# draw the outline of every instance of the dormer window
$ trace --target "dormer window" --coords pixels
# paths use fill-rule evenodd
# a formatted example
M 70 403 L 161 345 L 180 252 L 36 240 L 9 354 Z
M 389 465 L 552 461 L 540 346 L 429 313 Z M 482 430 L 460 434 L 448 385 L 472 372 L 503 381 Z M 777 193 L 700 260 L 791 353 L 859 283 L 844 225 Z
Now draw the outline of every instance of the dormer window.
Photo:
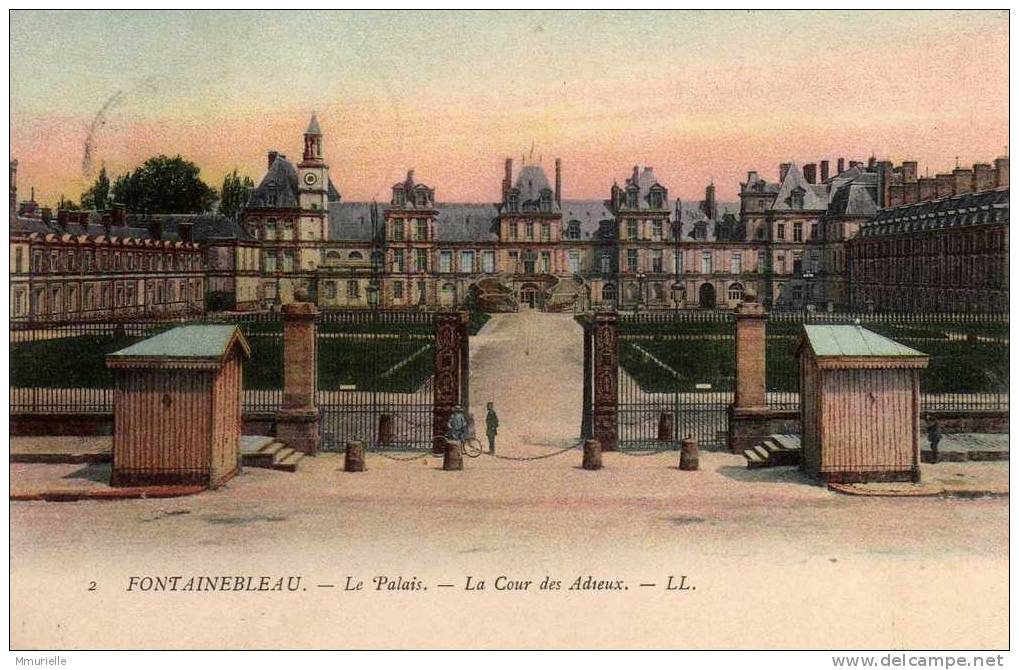
M 393 189 L 393 205 L 397 207 L 403 207 L 405 203 L 405 194 L 404 189 L 401 188 L 397 189 Z
M 665 209 L 665 193 L 657 188 L 649 194 L 650 198 L 650 206 L 654 209 Z
M 540 198 L 540 207 L 542 212 L 551 212 L 552 208 L 552 193 L 546 190 L 542 192 Z
M 566 234 L 567 238 L 572 239 L 580 239 L 581 234 L 580 223 L 577 221 L 572 221 L 568 223 Z
M 510 211 L 517 211 L 519 207 L 519 199 L 518 195 L 514 193 L 509 195 L 508 200 L 508 207 Z
M 631 209 L 636 209 L 638 206 L 638 191 L 635 187 L 628 190 L 626 198 L 626 206 Z
M 801 188 L 796 188 L 791 192 L 789 200 L 790 207 L 794 209 L 803 209 L 804 205 L 804 196 L 805 192 Z

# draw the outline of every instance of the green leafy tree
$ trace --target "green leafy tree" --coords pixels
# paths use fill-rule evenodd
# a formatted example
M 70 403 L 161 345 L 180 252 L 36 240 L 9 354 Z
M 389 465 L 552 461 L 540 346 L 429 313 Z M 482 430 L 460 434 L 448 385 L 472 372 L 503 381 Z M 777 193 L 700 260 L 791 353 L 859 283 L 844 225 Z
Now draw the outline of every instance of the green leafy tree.
M 245 205 L 254 186 L 253 180 L 249 177 L 239 177 L 236 168 L 232 173 L 225 175 L 220 196 L 219 212 L 228 218 L 236 219 Z
M 109 197 L 111 185 L 107 173 L 105 166 L 103 166 L 100 171 L 95 181 L 81 197 L 82 208 L 87 209 L 105 209 L 109 207 L 110 201 Z
M 196 213 L 207 212 L 217 197 L 216 190 L 203 182 L 199 177 L 200 170 L 196 165 L 178 155 L 172 158 L 162 155 L 149 159 L 135 170 L 117 177 L 112 186 L 112 197 L 115 202 L 124 204 L 129 211 L 152 213 Z

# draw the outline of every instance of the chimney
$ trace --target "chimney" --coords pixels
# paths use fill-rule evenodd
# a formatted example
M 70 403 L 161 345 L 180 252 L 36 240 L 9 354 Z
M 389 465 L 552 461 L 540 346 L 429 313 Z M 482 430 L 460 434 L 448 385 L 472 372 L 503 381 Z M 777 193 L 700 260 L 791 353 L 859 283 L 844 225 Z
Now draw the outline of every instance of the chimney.
M 42 207 L 41 210 L 41 216 L 42 220 L 45 224 L 49 224 L 52 220 L 52 209 L 49 207 Z
M 557 206 L 561 207 L 561 170 L 562 166 L 561 159 L 557 158 L 555 161 L 555 190 L 554 197 Z
M 973 190 L 978 192 L 988 190 L 994 188 L 994 172 L 990 164 L 984 163 L 978 163 L 973 165 Z
M 189 243 L 193 242 L 193 224 L 190 222 L 183 222 L 178 225 L 178 234 L 181 242 Z
M 279 156 L 278 152 L 275 150 L 269 150 L 267 157 L 267 169 L 270 169 L 275 161 Z
M 788 163 L 781 163 L 779 167 L 779 181 L 780 183 L 784 182 L 790 168 L 792 164 Z
M 954 176 L 951 174 L 937 174 L 935 178 L 936 180 L 936 198 L 942 198 L 953 195 L 954 181 Z
M 890 184 L 887 207 L 896 207 L 905 203 L 904 189 L 904 185 L 900 183 Z
M 57 220 L 58 226 L 62 229 L 66 230 L 69 222 L 70 216 L 69 211 L 63 208 L 59 208 L 57 212 Z
M 705 213 L 710 220 L 717 220 L 717 206 L 715 188 L 714 183 L 709 183 L 705 191 Z
M 1009 157 L 1001 157 L 994 160 L 994 162 L 996 175 L 995 186 L 1000 188 L 1009 185 Z
M 505 202 L 508 196 L 509 191 L 512 186 L 512 165 L 513 163 L 512 158 L 505 158 L 505 166 L 504 177 L 502 185 L 503 198 L 503 202 Z
M 631 183 L 633 186 L 637 186 L 639 182 L 639 167 L 635 165 L 633 168 Z
M 912 204 L 918 202 L 920 199 L 919 192 L 920 194 L 919 184 L 917 180 L 912 182 L 903 184 L 903 204 Z
M 845 158 L 841 157 L 837 159 L 837 174 L 842 174 L 845 170 Z
M 805 178 L 808 183 L 813 184 L 817 184 L 817 167 L 816 163 L 810 163 L 803 166 L 803 173 Z
M 937 187 L 935 178 L 927 177 L 922 177 L 918 179 L 919 185 L 919 193 L 918 202 L 922 202 L 931 200 L 937 197 Z
M 113 203 L 112 208 L 112 225 L 120 227 L 124 226 L 126 223 L 126 210 L 124 204 Z
M 918 165 L 917 161 L 903 161 L 901 165 L 902 178 L 903 184 L 917 183 Z
M 879 206 L 883 207 L 887 207 L 890 199 L 890 195 L 889 191 L 892 180 L 892 165 L 891 161 L 877 161 L 871 158 L 872 167 L 876 169 L 878 173 L 880 190 L 879 194 L 880 200 Z
M 873 169 L 877 165 L 877 161 L 876 157 L 872 155 L 872 156 L 869 157 L 867 164 L 868 169 Z
M 953 187 L 953 194 L 958 195 L 971 192 L 973 181 L 973 173 L 971 169 L 955 168 L 952 173 L 954 182 Z
M 821 182 L 826 182 L 830 177 L 830 162 L 827 160 L 821 160 L 820 163 L 820 178 Z
M 10 163 L 9 186 L 9 199 L 10 213 L 14 214 L 17 208 L 17 173 L 18 161 L 13 159 Z

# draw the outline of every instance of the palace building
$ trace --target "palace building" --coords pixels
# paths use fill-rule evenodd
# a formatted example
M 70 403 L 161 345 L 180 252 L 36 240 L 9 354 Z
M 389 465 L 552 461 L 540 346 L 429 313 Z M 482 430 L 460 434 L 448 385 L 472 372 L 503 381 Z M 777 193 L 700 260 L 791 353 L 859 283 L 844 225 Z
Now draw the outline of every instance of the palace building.
M 563 162 L 555 160 L 551 180 L 541 162 L 505 160 L 498 203 L 442 202 L 441 186 L 420 182 L 412 169 L 390 189 L 387 203 L 345 201 L 330 177 L 319 120 L 313 115 L 304 133 L 301 160 L 295 164 L 279 151 L 268 151 L 265 175 L 251 193 L 237 223 L 216 215 L 142 216 L 115 208 L 107 212 L 58 212 L 57 219 L 31 199 L 16 206 L 16 161 L 11 162 L 12 316 L 164 314 L 205 310 L 259 311 L 289 303 L 301 289 L 323 308 L 438 309 L 472 307 L 488 311 L 583 310 L 609 304 L 625 310 L 731 309 L 752 289 L 769 309 L 1007 310 L 1008 158 L 931 177 L 918 177 L 916 162 L 850 161 L 780 165 L 774 182 L 751 170 L 740 186 L 739 205 L 718 202 L 712 183 L 699 203 L 681 203 L 650 167 L 634 166 L 606 190 L 604 201 L 565 198 Z

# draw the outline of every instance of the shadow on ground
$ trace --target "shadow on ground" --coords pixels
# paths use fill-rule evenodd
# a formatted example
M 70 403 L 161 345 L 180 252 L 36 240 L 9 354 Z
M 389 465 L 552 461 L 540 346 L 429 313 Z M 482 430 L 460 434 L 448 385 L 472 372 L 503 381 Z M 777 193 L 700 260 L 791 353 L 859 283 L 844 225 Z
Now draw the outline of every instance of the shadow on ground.
M 108 484 L 111 477 L 111 464 L 90 464 L 79 469 L 64 476 L 63 479 L 72 480 L 76 479 Z
M 817 486 L 816 482 L 806 474 L 799 470 L 797 466 L 785 466 L 755 469 L 751 470 L 744 467 L 732 466 L 720 466 L 717 471 L 722 475 L 736 481 L 747 482 L 774 483 L 790 483 Z

